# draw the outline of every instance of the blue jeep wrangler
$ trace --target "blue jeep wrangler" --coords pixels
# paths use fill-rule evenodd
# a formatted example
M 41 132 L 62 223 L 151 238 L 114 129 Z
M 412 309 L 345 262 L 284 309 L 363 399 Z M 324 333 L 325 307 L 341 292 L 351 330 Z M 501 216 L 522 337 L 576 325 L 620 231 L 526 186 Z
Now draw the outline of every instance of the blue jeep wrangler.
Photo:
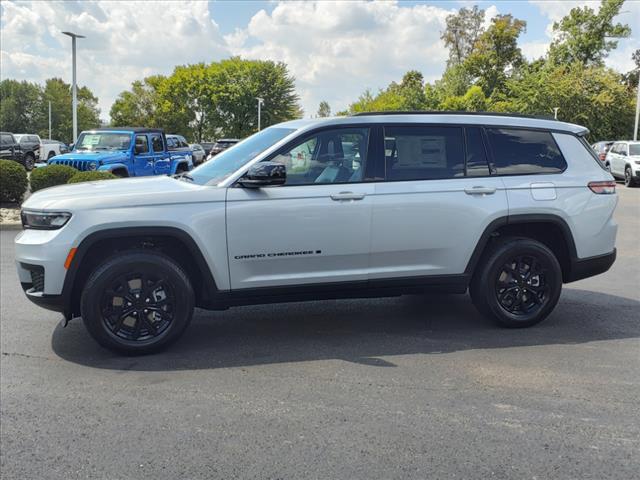
M 160 129 L 144 128 L 116 127 L 118 128 L 104 128 L 82 132 L 70 153 L 56 156 L 50 159 L 46 164 L 51 165 L 59 164 L 71 166 L 81 171 L 108 171 L 118 176 L 125 177 L 156 175 L 169 175 L 190 171 L 193 167 L 191 150 L 169 150 L 164 132 Z

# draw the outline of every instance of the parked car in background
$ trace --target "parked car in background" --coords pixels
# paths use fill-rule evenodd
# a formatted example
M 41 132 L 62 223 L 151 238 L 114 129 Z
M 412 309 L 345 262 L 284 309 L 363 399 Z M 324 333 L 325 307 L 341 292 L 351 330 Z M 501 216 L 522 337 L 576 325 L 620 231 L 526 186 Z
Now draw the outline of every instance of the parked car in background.
M 25 231 L 15 239 L 16 264 L 21 285 L 30 300 L 46 308 L 64 312 L 66 319 L 80 316 L 92 337 L 103 346 L 130 354 L 153 352 L 175 341 L 188 326 L 195 307 L 216 310 L 241 305 L 335 298 L 392 296 L 430 292 L 467 293 L 480 312 L 505 327 L 528 327 L 545 319 L 557 305 L 563 284 L 602 273 L 610 268 L 616 258 L 615 183 L 585 140 L 587 128 L 552 120 L 493 114 L 442 114 L 378 114 L 285 122 L 262 130 L 184 176 L 72 185 L 38 191 L 23 203 L 22 218 Z
M 211 150 L 215 144 L 215 142 L 200 142 L 200 144 L 203 148 L 205 152 L 205 158 L 210 154 Z
M 610 171 L 613 176 L 618 179 L 623 179 L 626 186 L 633 187 L 640 184 L 640 141 L 620 141 L 614 143 L 606 155 L 605 165 Z
M 184 137 L 180 135 L 174 134 L 166 134 L 167 146 L 169 150 L 174 151 L 191 151 L 188 143 Z
M 0 132 L 0 159 L 8 160 L 12 160 L 24 165 L 23 161 L 24 157 L 19 144 L 16 140 L 14 135 L 9 132 Z
M 60 141 L 43 139 L 42 138 L 40 146 L 40 161 L 46 161 L 57 155 L 68 153 L 69 149 L 67 145 Z
M 208 156 L 207 155 L 207 160 L 209 160 L 218 154 L 234 145 L 241 140 L 229 138 L 227 139 L 221 139 L 216 142 L 212 148 Z
M 204 161 L 206 157 L 206 155 L 203 147 L 199 144 L 189 144 L 189 146 L 192 152 L 193 160 L 194 165 L 198 165 Z
M 169 151 L 164 133 L 161 129 L 122 127 L 115 127 L 82 132 L 70 153 L 56 156 L 47 161 L 49 165 L 68 165 L 82 171 L 92 170 L 107 171 L 121 177 L 145 176 L 150 175 L 168 175 L 190 171 L 193 167 L 191 151 Z
M 598 156 L 601 162 L 605 162 L 606 155 L 609 150 L 614 142 L 612 141 L 601 141 L 593 144 L 592 147 Z
M 40 147 L 41 141 L 39 136 L 34 134 L 15 134 L 14 136 L 19 145 L 23 155 L 23 164 L 28 171 L 32 170 L 37 160 L 40 160 Z

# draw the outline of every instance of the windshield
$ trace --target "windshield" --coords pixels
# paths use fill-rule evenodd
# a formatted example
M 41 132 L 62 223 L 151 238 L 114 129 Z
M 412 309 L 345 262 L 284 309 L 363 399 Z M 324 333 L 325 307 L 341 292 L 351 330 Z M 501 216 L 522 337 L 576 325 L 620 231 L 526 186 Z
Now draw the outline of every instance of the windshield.
M 132 135 L 127 133 L 103 132 L 99 132 L 95 133 L 82 133 L 78 139 L 75 146 L 75 150 L 127 150 L 130 146 Z
M 234 145 L 216 156 L 211 160 L 205 163 L 191 171 L 190 175 L 197 184 L 217 184 L 225 179 L 234 172 L 261 153 L 276 143 L 295 131 L 295 129 L 286 128 L 270 127 L 255 134 Z
M 640 157 L 640 144 L 630 144 L 629 147 L 629 155 L 639 155 Z

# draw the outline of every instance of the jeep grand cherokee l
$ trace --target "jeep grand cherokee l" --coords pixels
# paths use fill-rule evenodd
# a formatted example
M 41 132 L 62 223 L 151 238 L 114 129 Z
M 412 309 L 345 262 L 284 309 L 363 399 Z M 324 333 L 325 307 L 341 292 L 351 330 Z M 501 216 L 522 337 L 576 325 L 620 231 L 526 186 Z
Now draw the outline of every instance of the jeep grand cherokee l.
M 559 300 L 562 284 L 604 272 L 615 262 L 615 183 L 584 139 L 585 127 L 551 120 L 487 114 L 420 114 L 398 113 L 293 121 L 266 128 L 183 176 L 133 179 L 62 186 L 38 191 L 23 204 L 22 217 L 25 230 L 15 239 L 18 275 L 28 298 L 43 307 L 61 311 L 67 319 L 81 316 L 89 332 L 102 346 L 129 353 L 144 353 L 160 349 L 177 339 L 190 322 L 195 307 L 213 310 L 242 305 L 331 298 L 388 296 L 429 291 L 469 293 L 476 307 L 505 327 L 528 327 L 546 318 Z

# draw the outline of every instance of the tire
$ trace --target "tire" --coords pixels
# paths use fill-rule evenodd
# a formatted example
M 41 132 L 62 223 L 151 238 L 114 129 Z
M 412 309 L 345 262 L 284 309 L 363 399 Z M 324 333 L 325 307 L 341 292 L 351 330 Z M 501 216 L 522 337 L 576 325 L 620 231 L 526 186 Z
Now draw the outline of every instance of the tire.
M 35 161 L 35 156 L 31 153 L 27 153 L 24 157 L 24 166 L 27 171 L 32 171 L 34 167 Z
M 121 353 L 132 355 L 147 354 L 161 350 L 177 340 L 191 321 L 195 303 L 195 298 L 191 282 L 182 268 L 169 257 L 158 252 L 139 250 L 113 256 L 97 267 L 90 276 L 81 295 L 80 310 L 83 321 L 91 336 L 102 346 Z
M 477 267 L 470 288 L 470 292 L 473 303 L 482 314 L 494 320 L 503 327 L 512 328 L 520 328 L 534 325 L 545 319 L 557 305 L 562 289 L 562 272 L 559 262 L 551 250 L 542 243 L 528 238 L 514 237 L 506 237 L 495 242 Z
M 626 166 L 625 171 L 624 179 L 624 183 L 626 187 L 635 187 L 636 185 L 635 179 L 633 178 L 633 174 L 630 166 Z
M 52 151 L 51 153 L 50 151 L 47 157 L 47 161 L 48 160 L 54 157 L 55 156 L 56 156 L 55 152 Z
M 128 178 L 129 176 L 127 171 L 123 169 L 117 169 L 111 172 L 111 173 L 120 178 Z

